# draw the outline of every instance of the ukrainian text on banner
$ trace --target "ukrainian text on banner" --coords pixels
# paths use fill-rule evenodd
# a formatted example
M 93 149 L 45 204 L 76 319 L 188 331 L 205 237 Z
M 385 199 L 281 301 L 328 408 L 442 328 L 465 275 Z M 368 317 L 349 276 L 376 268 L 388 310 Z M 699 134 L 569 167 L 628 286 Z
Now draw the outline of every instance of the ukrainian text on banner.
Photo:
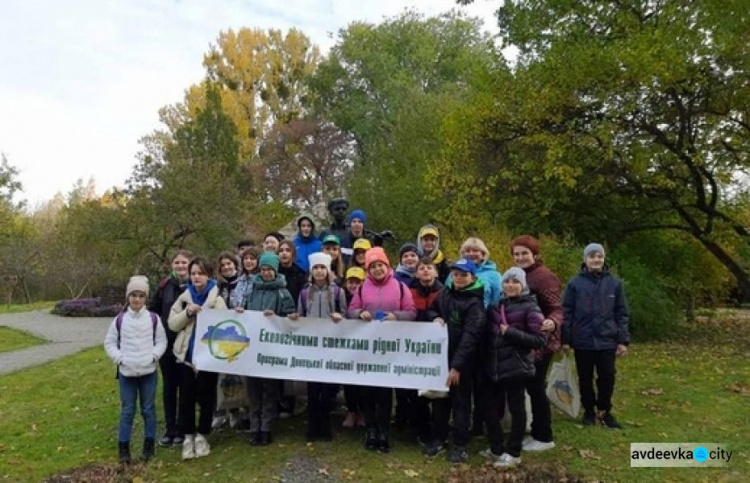
M 386 321 L 365 322 L 349 320 L 333 323 L 331 319 L 301 318 L 297 321 L 275 316 L 268 317 L 257 311 L 238 312 L 227 310 L 202 310 L 198 316 L 193 360 L 198 369 L 213 372 L 281 379 L 446 391 L 448 338 L 446 329 L 433 323 Z

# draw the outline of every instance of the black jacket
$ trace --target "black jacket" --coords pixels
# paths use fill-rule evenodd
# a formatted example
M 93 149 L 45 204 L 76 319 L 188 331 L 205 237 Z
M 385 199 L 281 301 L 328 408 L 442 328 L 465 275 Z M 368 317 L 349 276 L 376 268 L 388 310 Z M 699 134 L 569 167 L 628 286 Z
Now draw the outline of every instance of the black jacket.
M 488 311 L 488 322 L 485 334 L 482 354 L 484 363 L 484 374 L 493 382 L 512 380 L 523 380 L 533 377 L 535 373 L 534 358 L 531 350 L 543 348 L 547 340 L 541 329 L 544 317 L 534 295 L 528 294 L 519 297 L 503 298 L 497 306 L 492 306 Z M 499 331 L 500 324 L 507 324 L 508 328 L 504 335 Z
M 448 328 L 449 344 L 449 367 L 467 375 L 471 371 L 479 349 L 479 342 L 486 324 L 486 316 L 483 303 L 484 287 L 480 280 L 476 280 L 472 285 L 462 290 L 456 290 L 451 282 L 442 291 L 427 311 L 426 317 L 428 321 L 440 317 L 444 319 Z
M 150 311 L 159 315 L 164 326 L 168 341 L 168 346 L 167 351 L 171 352 L 177 333 L 170 330 L 167 324 L 172 306 L 178 298 L 187 287 L 187 283 L 181 284 L 174 276 L 168 276 L 161 281 L 155 294 L 151 299 L 148 308 Z
M 606 268 L 601 272 L 596 273 L 588 272 L 584 265 L 580 273 L 568 282 L 563 299 L 563 308 L 564 320 L 562 330 L 562 342 L 575 349 L 588 350 L 614 350 L 618 344 L 628 345 L 630 340 L 628 325 L 629 319 L 629 311 L 622 282 L 616 277 L 612 276 Z
M 286 287 L 293 299 L 296 307 L 301 290 L 308 284 L 308 274 L 294 262 L 290 267 L 279 266 L 279 273 L 283 275 L 286 280 Z

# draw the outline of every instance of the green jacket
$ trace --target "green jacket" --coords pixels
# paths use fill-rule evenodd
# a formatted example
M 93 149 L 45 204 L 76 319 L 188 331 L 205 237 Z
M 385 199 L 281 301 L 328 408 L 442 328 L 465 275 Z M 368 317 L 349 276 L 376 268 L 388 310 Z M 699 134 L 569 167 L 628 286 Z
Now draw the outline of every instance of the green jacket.
M 247 300 L 245 307 L 248 310 L 262 311 L 272 309 L 276 315 L 284 317 L 296 311 L 296 304 L 286 287 L 286 281 L 284 276 L 277 273 L 276 278 L 271 281 L 265 281 L 260 274 L 256 274 L 253 283 L 253 290 Z

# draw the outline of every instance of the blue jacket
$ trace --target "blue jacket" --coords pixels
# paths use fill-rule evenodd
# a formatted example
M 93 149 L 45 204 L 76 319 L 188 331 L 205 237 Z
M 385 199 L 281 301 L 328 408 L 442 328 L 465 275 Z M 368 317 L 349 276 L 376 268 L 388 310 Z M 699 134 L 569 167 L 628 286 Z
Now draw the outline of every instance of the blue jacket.
M 310 271 L 308 256 L 314 253 L 322 251 L 322 241 L 313 235 L 305 238 L 299 232 L 294 239 L 294 243 L 296 251 L 296 260 L 295 262 L 303 271 L 308 272 Z
M 484 294 L 483 301 L 485 309 L 489 307 L 498 305 L 501 298 L 502 286 L 502 273 L 499 272 L 495 263 L 487 260 L 478 266 L 476 278 L 482 281 L 484 288 Z M 446 285 L 453 280 L 450 274 L 446 281 Z
M 629 311 L 622 281 L 609 273 L 606 267 L 602 272 L 596 273 L 588 272 L 584 266 L 579 274 L 569 281 L 565 291 L 563 303 L 564 322 L 562 328 L 562 342 L 574 349 L 589 350 L 614 350 L 618 344 L 628 345 L 630 340 L 628 327 Z

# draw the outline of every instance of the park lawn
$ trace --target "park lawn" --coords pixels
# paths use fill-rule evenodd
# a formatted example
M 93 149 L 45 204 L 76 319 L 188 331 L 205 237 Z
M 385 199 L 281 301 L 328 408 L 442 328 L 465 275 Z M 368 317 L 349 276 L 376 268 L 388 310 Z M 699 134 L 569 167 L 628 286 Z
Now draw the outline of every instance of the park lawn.
M 611 431 L 601 427 L 586 428 L 557 412 L 554 419 L 557 449 L 539 454 L 523 453 L 524 463 L 514 476 L 520 481 L 548 481 L 561 477 L 614 481 L 741 481 L 750 476 L 750 445 L 745 433 L 750 424 L 750 337 L 744 333 L 748 321 L 732 317 L 701 323 L 670 343 L 634 344 L 628 356 L 618 361 L 618 379 L 615 397 L 615 413 L 626 428 L 622 431 Z M 94 464 L 115 474 L 118 400 L 113 367 L 101 349 L 95 348 L 47 365 L 0 377 L 0 479 L 11 481 L 39 481 L 51 475 Z M 487 444 L 480 438 L 471 443 L 471 465 L 452 469 L 442 457 L 432 460 L 424 458 L 406 433 L 395 433 L 394 450 L 388 455 L 371 454 L 361 448 L 361 431 L 337 433 L 334 444 L 304 443 L 304 415 L 279 422 L 274 444 L 265 448 L 248 447 L 245 435 L 221 433 L 211 436 L 212 454 L 206 458 L 182 463 L 177 449 L 157 450 L 157 459 L 145 467 L 139 464 L 129 470 L 128 477 L 136 475 L 144 481 L 278 481 L 303 476 L 295 481 L 336 480 L 369 481 L 500 481 L 501 475 L 482 461 L 477 452 Z M 630 442 L 699 442 L 726 443 L 734 453 L 728 468 L 629 468 Z M 134 428 L 135 453 L 140 451 L 141 421 Z
M 0 326 L 0 353 L 5 352 L 13 351 L 46 343 L 46 340 L 35 336 L 26 332 L 14 329 L 8 327 Z
M 13 304 L 9 305 L 5 304 L 0 305 L 0 314 L 9 314 L 25 312 L 36 310 L 43 310 L 50 309 L 54 308 L 55 302 L 53 301 L 42 301 L 38 302 L 33 302 L 29 304 Z

